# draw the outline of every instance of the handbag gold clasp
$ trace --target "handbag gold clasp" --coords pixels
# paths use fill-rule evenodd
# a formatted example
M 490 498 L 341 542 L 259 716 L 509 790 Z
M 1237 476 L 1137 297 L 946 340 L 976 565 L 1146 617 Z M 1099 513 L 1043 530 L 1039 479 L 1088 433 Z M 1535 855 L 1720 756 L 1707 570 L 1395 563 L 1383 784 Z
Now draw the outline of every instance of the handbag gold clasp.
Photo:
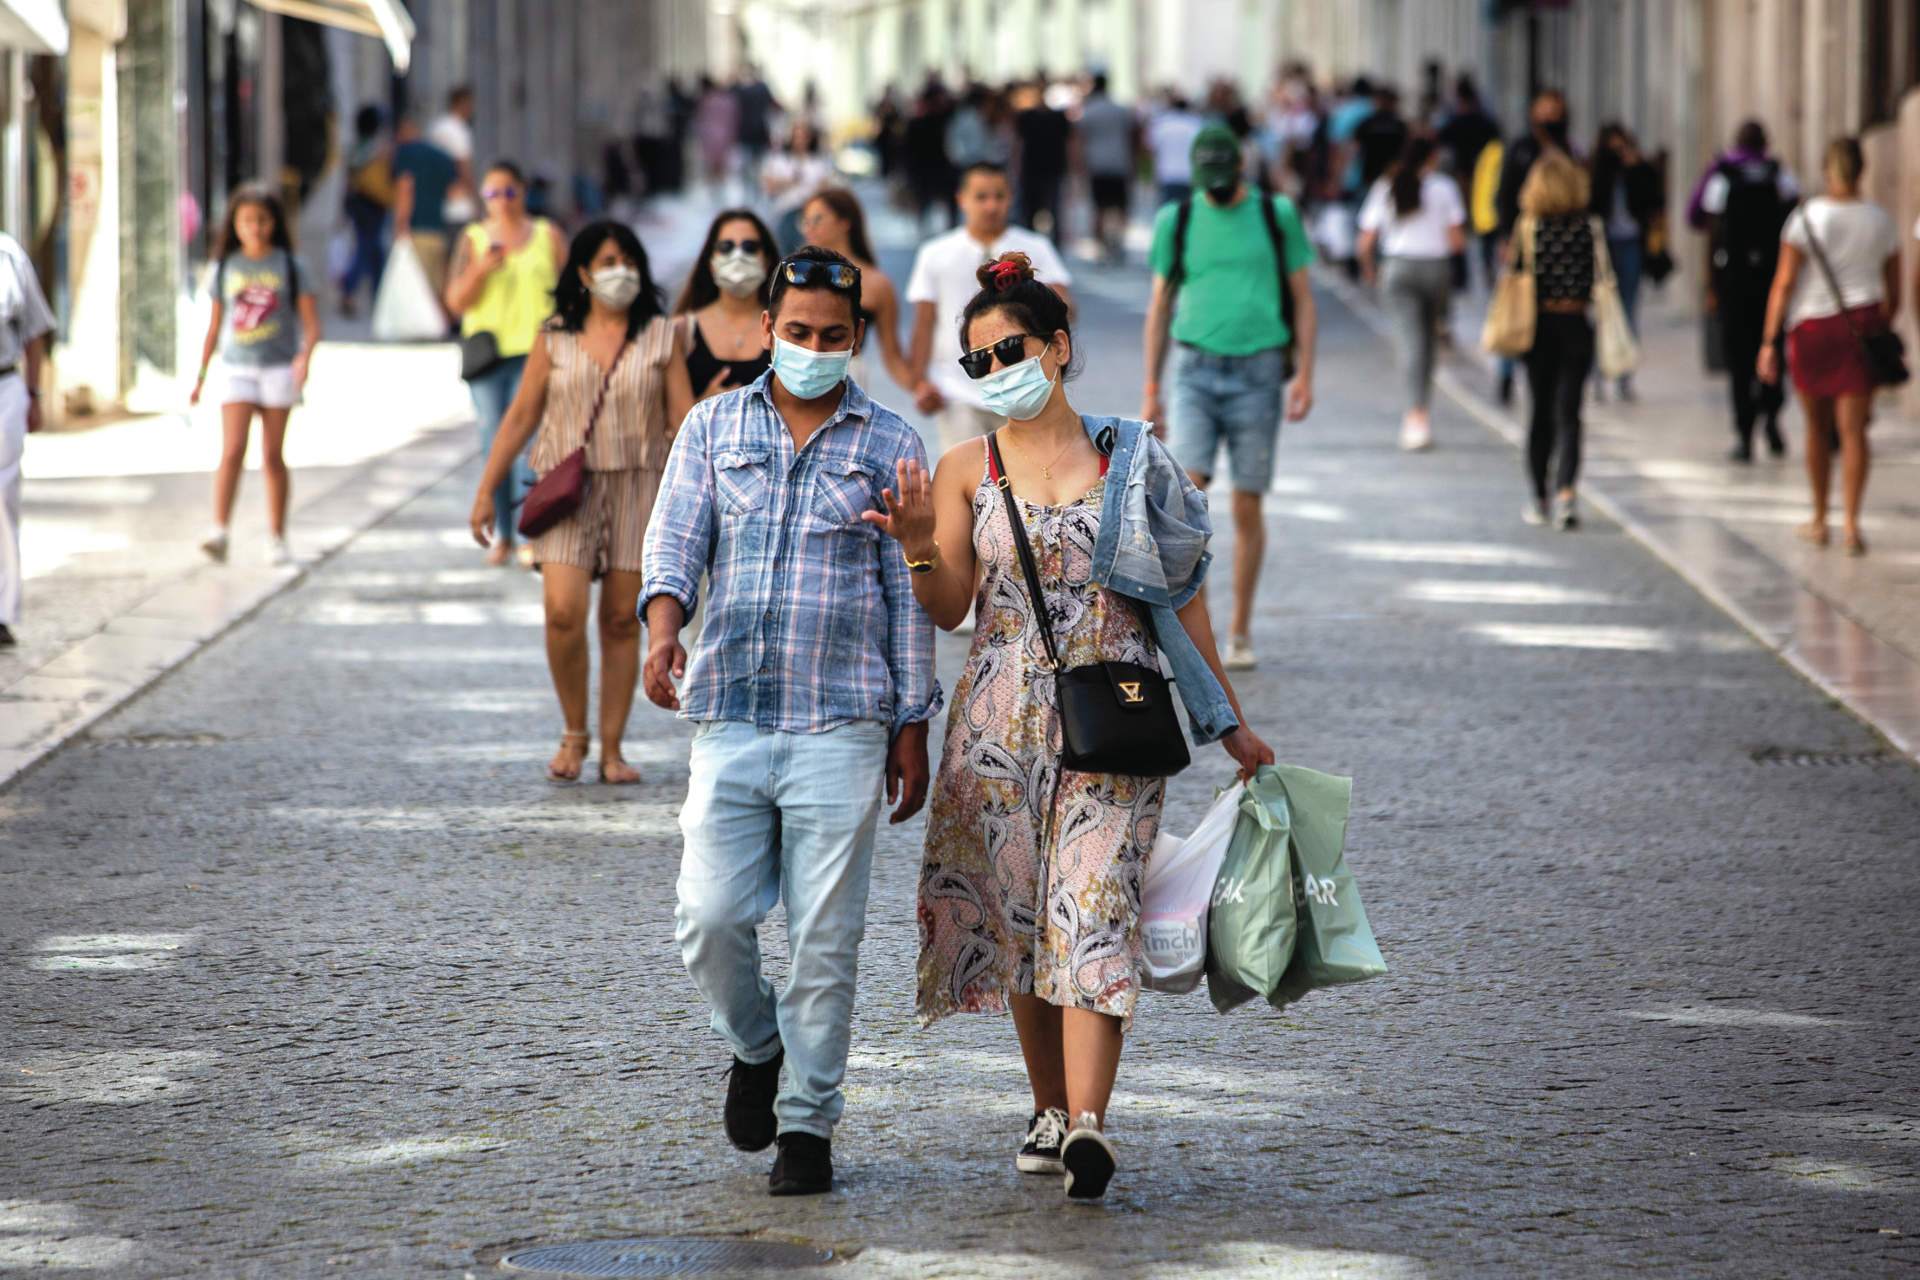
M 1116 682 L 1125 702 L 1131 704 L 1136 704 L 1144 701 L 1140 691 L 1142 686 L 1141 682 Z

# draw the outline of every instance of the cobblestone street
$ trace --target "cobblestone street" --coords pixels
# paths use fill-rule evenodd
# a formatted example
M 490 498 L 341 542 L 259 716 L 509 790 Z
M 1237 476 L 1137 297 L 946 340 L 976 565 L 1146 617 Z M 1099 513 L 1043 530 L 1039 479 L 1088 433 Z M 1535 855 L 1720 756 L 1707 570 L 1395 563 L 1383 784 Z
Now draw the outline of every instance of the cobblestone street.
M 660 1235 L 759 1236 L 835 1249 L 842 1276 L 1341 1277 L 1910 1275 L 1920 1266 L 1920 1010 L 1920 772 L 1597 513 L 1575 534 L 1523 526 L 1518 455 L 1449 401 L 1437 400 L 1434 452 L 1398 452 L 1399 383 L 1386 345 L 1325 294 L 1317 408 L 1283 435 L 1256 641 L 1262 665 L 1236 682 L 1254 725 L 1286 761 L 1355 778 L 1348 852 L 1391 974 L 1290 1007 L 1214 1015 L 1203 994 L 1143 996 L 1110 1119 L 1122 1166 L 1103 1208 L 1066 1207 L 1056 1179 L 1018 1176 L 1012 1162 L 1030 1106 L 1010 1021 L 962 1016 L 921 1031 L 913 1019 L 914 890 L 924 819 L 880 831 L 834 1194 L 770 1200 L 766 1156 L 734 1152 L 719 1128 L 728 1057 L 678 959 L 671 918 L 690 727 L 639 700 L 627 741 L 643 785 L 552 787 L 542 773 L 561 727 L 544 661 L 537 579 L 483 566 L 464 529 L 478 463 L 429 489 L 0 796 L 0 1274 L 480 1276 L 512 1244 Z M 1083 410 L 1137 413 L 1143 276 L 1089 270 L 1076 285 L 1089 364 L 1072 394 Z M 1233 766 L 1214 748 L 1171 784 L 1167 826 L 1188 831 Z M 941 638 L 941 679 L 951 690 L 966 640 Z M 1233 550 L 1225 532 L 1215 542 L 1218 617 Z

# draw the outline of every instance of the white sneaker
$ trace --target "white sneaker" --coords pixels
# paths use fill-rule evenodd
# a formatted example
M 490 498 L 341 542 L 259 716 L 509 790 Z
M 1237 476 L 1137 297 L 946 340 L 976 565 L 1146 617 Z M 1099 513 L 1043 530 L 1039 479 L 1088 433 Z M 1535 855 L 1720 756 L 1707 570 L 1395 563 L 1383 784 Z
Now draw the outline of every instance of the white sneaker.
M 293 563 L 294 558 L 287 540 L 283 537 L 274 537 L 269 539 L 268 548 L 268 559 L 270 564 L 277 566 L 287 565 Z
M 1547 506 L 1544 500 L 1530 500 L 1523 508 L 1521 514 L 1523 521 L 1529 525 L 1540 526 L 1546 525 L 1549 521 Z
M 1072 1120 L 1072 1128 L 1061 1148 L 1061 1160 L 1065 1170 L 1064 1192 L 1069 1199 L 1086 1201 L 1101 1199 L 1117 1167 L 1117 1153 L 1100 1128 L 1098 1118 L 1092 1112 L 1084 1112 Z
M 1249 636 L 1229 635 L 1222 666 L 1229 671 L 1245 671 L 1255 669 L 1257 663 Z
M 1432 444 L 1432 434 L 1430 420 L 1410 413 L 1403 418 L 1398 447 L 1405 451 L 1421 451 L 1430 448 Z
M 200 545 L 200 549 L 212 560 L 217 563 L 224 563 L 227 558 L 229 542 L 229 533 L 226 526 L 216 526 Z
M 1577 529 L 1579 521 L 1575 496 L 1562 499 L 1557 497 L 1554 506 L 1554 527 L 1562 532 Z

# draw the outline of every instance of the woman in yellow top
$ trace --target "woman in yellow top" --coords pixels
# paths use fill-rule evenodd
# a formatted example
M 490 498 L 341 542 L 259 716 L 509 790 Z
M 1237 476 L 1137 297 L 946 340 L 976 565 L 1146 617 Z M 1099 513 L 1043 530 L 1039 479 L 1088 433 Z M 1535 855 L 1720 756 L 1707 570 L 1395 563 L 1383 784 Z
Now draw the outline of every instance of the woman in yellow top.
M 484 221 L 467 226 L 454 248 L 445 300 L 450 314 L 460 319 L 463 339 L 485 332 L 492 335 L 498 360 L 469 382 L 483 450 L 490 450 L 543 323 L 554 313 L 554 290 L 567 249 L 559 229 L 545 219 L 529 218 L 525 203 L 526 182 L 515 164 L 498 160 L 485 172 L 481 192 L 487 213 Z M 489 564 L 504 564 L 512 551 L 521 504 L 534 479 L 526 460 L 517 458 L 510 472 L 503 473 L 494 496 L 497 530 L 487 558 Z M 523 550 L 523 562 L 532 563 Z
M 529 549 L 543 576 L 547 653 L 565 724 L 561 747 L 547 769 L 552 781 L 577 781 L 588 749 L 587 715 L 589 660 L 586 627 L 593 579 L 601 579 L 599 630 L 603 666 L 599 706 L 600 780 L 607 783 L 637 783 L 641 775 L 624 761 L 621 743 L 639 672 L 639 599 L 644 534 L 673 438 L 694 401 L 683 350 L 650 274 L 647 256 L 630 228 L 616 221 L 590 223 L 576 235 L 555 291 L 555 313 L 537 336 L 516 394 L 494 440 L 471 514 L 471 532 L 483 546 L 497 514 L 495 493 L 538 427 L 530 462 L 543 475 L 585 444 L 588 482 L 582 506 L 531 541 Z

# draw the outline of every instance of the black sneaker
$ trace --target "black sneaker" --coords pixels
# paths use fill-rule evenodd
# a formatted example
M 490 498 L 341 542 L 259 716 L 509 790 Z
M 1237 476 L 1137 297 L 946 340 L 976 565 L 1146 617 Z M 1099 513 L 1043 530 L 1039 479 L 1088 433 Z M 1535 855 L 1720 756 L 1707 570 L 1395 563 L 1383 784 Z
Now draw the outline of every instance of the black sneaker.
M 830 1140 L 802 1131 L 779 1134 L 777 1156 L 768 1177 L 770 1194 L 776 1196 L 824 1194 L 832 1190 L 832 1165 Z
M 1061 1158 L 1065 1171 L 1065 1194 L 1070 1200 L 1091 1201 L 1102 1197 L 1117 1167 L 1117 1156 L 1111 1143 L 1102 1132 L 1093 1113 L 1085 1113 L 1073 1121 L 1072 1129 L 1061 1146 Z
M 776 1140 L 777 1124 L 773 1104 L 778 1092 L 784 1049 L 765 1063 L 749 1064 L 735 1057 L 731 1070 L 724 1114 L 724 1129 L 729 1142 L 739 1150 L 751 1152 L 761 1151 Z
M 1728 461 L 1735 463 L 1745 464 L 1753 462 L 1753 453 L 1751 441 L 1741 441 L 1733 446 L 1728 455 Z
M 1065 1168 L 1060 1157 L 1060 1148 L 1069 1128 L 1069 1117 L 1063 1109 L 1051 1108 L 1032 1116 L 1026 1134 L 1026 1139 L 1016 1158 L 1016 1167 L 1021 1173 L 1063 1175 Z
M 1764 423 L 1766 446 L 1770 457 L 1777 459 L 1785 456 L 1787 447 L 1776 422 L 1769 420 Z
M 17 641 L 10 628 L 0 623 L 0 648 L 15 647 Z

